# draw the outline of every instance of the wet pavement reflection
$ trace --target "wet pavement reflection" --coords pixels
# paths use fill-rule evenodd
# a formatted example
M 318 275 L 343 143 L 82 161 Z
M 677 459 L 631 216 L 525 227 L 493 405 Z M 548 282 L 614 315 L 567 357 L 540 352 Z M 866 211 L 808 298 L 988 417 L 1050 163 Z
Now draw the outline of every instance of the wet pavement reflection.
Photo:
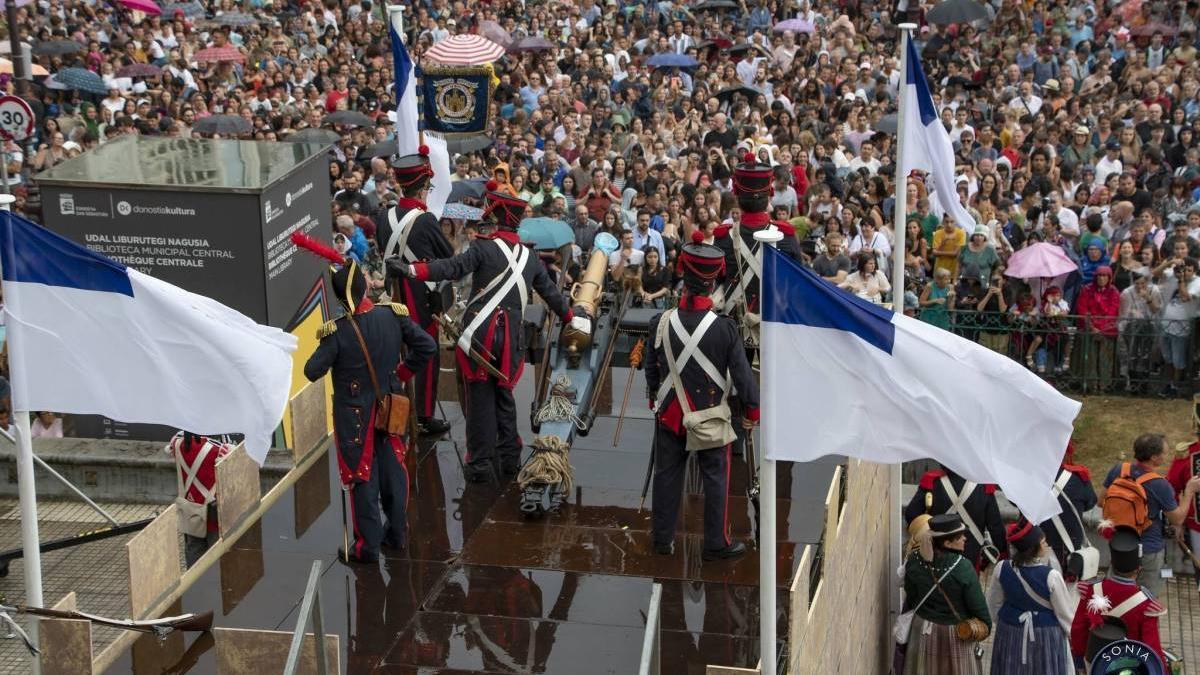
M 320 584 L 326 631 L 341 635 L 343 673 L 569 673 L 575 675 L 636 672 L 652 582 L 663 583 L 662 626 L 663 673 L 703 673 L 705 664 L 751 667 L 758 661 L 758 558 L 754 549 L 740 560 L 700 563 L 703 497 L 693 494 L 684 501 L 674 557 L 651 553 L 649 507 L 638 510 L 652 423 L 637 396 L 622 427 L 619 448 L 613 445 L 616 417 L 599 417 L 590 435 L 576 440 L 571 455 L 577 485 L 561 512 L 530 522 L 519 513 L 516 485 L 473 485 L 463 481 L 464 431 L 458 405 L 443 401 L 444 414 L 454 427 L 449 438 L 410 453 L 410 547 L 402 553 L 386 556 L 378 566 L 349 567 L 335 560 L 343 536 L 341 492 L 330 456 L 319 462 L 265 514 L 261 522 L 200 578 L 181 600 L 181 611 L 215 610 L 217 626 L 292 631 L 311 564 L 322 561 Z M 803 465 L 779 464 L 778 577 L 780 635 L 786 635 L 786 591 L 803 545 L 820 538 L 821 508 L 835 460 Z M 187 636 L 187 642 L 144 639 L 107 672 L 140 675 L 167 673 L 216 674 L 216 657 L 211 636 Z M 731 472 L 730 523 L 734 537 L 753 540 L 752 509 L 745 495 L 748 472 L 739 458 Z M 532 377 L 525 377 L 517 389 L 517 410 L 529 410 Z M 520 420 L 524 440 L 535 438 L 526 419 Z M 623 385 L 628 371 L 616 368 L 613 380 Z M 644 392 L 641 373 L 636 374 L 633 392 Z

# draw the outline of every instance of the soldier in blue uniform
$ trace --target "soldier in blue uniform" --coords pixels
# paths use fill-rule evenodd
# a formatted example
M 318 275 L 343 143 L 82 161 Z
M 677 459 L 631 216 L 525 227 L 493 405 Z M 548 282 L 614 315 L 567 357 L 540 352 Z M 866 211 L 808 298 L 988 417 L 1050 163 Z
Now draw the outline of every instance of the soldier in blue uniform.
M 968 536 L 962 555 L 975 566 L 976 570 L 981 570 L 1005 555 L 998 550 L 998 545 L 1006 540 L 1006 532 L 995 495 L 996 486 L 991 484 L 977 485 L 966 480 L 943 465 L 941 469 L 926 472 L 919 481 L 918 489 L 903 512 L 906 525 L 921 514 L 937 515 L 952 512 L 960 516 L 968 528 Z
M 374 379 L 383 395 L 401 391 L 400 381 L 409 379 L 433 357 L 437 347 L 432 337 L 409 319 L 406 307 L 400 304 L 375 306 L 367 297 L 367 281 L 361 269 L 351 260 L 332 273 L 332 288 L 347 314 L 323 325 L 319 332 L 320 344 L 304 366 L 305 378 L 315 382 L 332 369 L 334 431 L 340 475 L 350 494 L 354 534 L 350 552 L 339 549 L 339 557 L 351 563 L 377 562 L 381 545 L 397 551 L 407 547 L 408 474 L 404 464 L 406 448 L 403 439 L 375 429 L 376 393 Z M 401 359 L 402 348 L 407 348 L 407 358 Z
M 685 287 L 677 310 L 669 310 L 651 320 L 650 331 L 653 349 L 645 363 L 648 388 L 656 414 L 652 531 L 653 547 L 658 554 L 673 555 L 675 531 L 688 456 L 694 451 L 703 479 L 705 495 L 703 560 L 738 557 L 747 551 L 744 543 L 729 538 L 728 497 L 731 445 L 734 439 L 731 413 L 726 400 L 735 386 L 746 409 L 742 424 L 748 429 L 758 422 L 758 390 L 736 322 L 713 311 L 710 295 L 726 264 L 723 252 L 715 246 L 693 243 L 683 247 L 679 260 Z M 689 437 L 683 421 L 696 412 L 717 418 L 724 423 L 716 433 Z
M 450 258 L 455 252 L 443 232 L 437 218 L 429 212 L 425 202 L 433 173 L 426 146 L 421 145 L 417 154 L 395 157 L 390 162 L 396 181 L 403 194 L 396 205 L 376 217 L 377 238 L 381 255 L 386 259 L 396 256 L 408 263 Z M 433 283 L 419 282 L 400 275 L 391 275 L 386 284 L 392 300 L 404 304 L 408 309 L 410 318 L 437 341 L 440 328 L 434 316 L 449 308 L 442 307 L 441 294 Z M 439 359 L 433 358 L 414 376 L 415 396 L 413 403 L 417 410 L 419 430 L 426 435 L 437 435 L 449 431 L 449 425 L 443 420 L 434 417 L 438 391 Z
M 799 262 L 802 258 L 794 227 L 785 221 L 772 220 L 770 216 L 770 200 L 773 194 L 773 169 L 768 165 L 759 163 L 752 153 L 747 153 L 743 159 L 734 169 L 733 188 L 741 213 L 741 217 L 736 233 L 730 238 L 738 261 L 738 270 L 729 276 L 735 277 L 740 288 L 734 296 L 735 300 L 740 299 L 745 302 L 745 312 L 753 314 L 759 313 L 758 299 L 760 283 L 759 279 L 761 267 L 760 243 L 753 238 L 756 232 L 771 229 L 779 230 L 785 237 L 777 243 L 777 250 Z M 727 306 L 727 311 L 733 311 L 733 306 Z
M 387 260 L 390 273 L 405 275 L 419 282 L 472 277 L 472 293 L 463 316 L 464 327 L 455 350 L 460 370 L 467 384 L 467 479 L 481 483 L 493 476 L 496 462 L 504 479 L 511 479 L 519 471 L 522 442 L 518 434 L 513 388 L 519 380 L 524 364 L 522 319 L 532 291 L 537 293 L 566 324 L 576 320 L 567 297 L 560 293 L 534 252 L 520 242 L 516 231 L 525 212 L 527 202 L 498 191 L 494 181 L 486 184 L 484 220 L 493 232 L 477 236 L 468 251 L 448 259 L 409 263 L 394 257 Z M 476 357 L 486 360 L 502 377 L 497 377 L 476 361 Z M 578 323 L 581 330 L 591 331 L 587 318 L 581 311 Z

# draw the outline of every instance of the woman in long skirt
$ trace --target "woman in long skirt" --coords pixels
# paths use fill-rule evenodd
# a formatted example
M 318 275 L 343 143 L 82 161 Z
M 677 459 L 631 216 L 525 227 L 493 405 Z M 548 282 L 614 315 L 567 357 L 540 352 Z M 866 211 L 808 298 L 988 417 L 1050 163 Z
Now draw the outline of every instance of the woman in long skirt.
M 1022 518 L 1009 527 L 1007 539 L 1011 550 L 1011 559 L 1001 562 L 992 578 L 987 595 L 988 605 L 995 620 L 995 630 L 990 671 L 992 675 L 1072 675 L 1074 671 L 1068 649 L 1068 638 L 1075 607 L 1070 591 L 1061 573 L 1050 565 L 1051 553 L 1040 528 Z
M 956 624 L 969 618 L 977 618 L 990 628 L 991 620 L 980 583 L 972 565 L 961 555 L 966 539 L 966 528 L 959 515 L 941 514 L 930 519 L 929 524 L 933 547 L 932 561 L 927 561 L 918 551 L 911 554 L 906 562 L 904 583 L 905 611 L 915 610 L 904 658 L 904 675 L 982 675 L 982 663 L 974 656 L 977 643 L 958 640 L 955 629 Z

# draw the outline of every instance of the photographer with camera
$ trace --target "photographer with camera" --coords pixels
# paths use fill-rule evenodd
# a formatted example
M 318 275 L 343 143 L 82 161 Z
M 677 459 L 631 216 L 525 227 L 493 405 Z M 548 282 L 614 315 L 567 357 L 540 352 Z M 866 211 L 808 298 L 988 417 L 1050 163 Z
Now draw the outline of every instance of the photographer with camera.
M 1190 352 L 1192 330 L 1195 319 L 1200 315 L 1200 279 L 1196 278 L 1197 260 L 1186 255 L 1186 243 L 1176 242 L 1176 255 L 1171 260 L 1170 274 L 1164 273 L 1160 288 L 1164 304 L 1162 312 L 1162 332 L 1161 349 L 1170 377 L 1170 383 L 1163 389 L 1162 396 L 1169 397 L 1179 395 L 1178 386 L 1187 373 L 1192 360 Z

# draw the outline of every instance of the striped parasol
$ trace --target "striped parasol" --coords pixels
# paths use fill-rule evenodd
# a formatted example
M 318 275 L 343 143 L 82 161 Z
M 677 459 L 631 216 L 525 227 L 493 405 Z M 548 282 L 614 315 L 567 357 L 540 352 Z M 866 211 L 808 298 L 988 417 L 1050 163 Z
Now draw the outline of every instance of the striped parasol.
M 194 62 L 224 62 L 231 61 L 240 63 L 245 61 L 245 55 L 240 52 L 237 48 L 230 46 L 222 47 L 210 47 L 196 52 L 193 56 Z
M 425 58 L 447 65 L 483 65 L 494 61 L 505 55 L 505 48 L 480 35 L 467 34 L 453 36 L 439 41 L 429 50 L 424 54 Z
M 0 58 L 0 73 L 9 74 L 14 74 L 14 65 L 12 61 L 5 58 Z M 49 75 L 49 71 L 45 68 L 37 63 L 32 63 L 32 76 L 36 77 Z

